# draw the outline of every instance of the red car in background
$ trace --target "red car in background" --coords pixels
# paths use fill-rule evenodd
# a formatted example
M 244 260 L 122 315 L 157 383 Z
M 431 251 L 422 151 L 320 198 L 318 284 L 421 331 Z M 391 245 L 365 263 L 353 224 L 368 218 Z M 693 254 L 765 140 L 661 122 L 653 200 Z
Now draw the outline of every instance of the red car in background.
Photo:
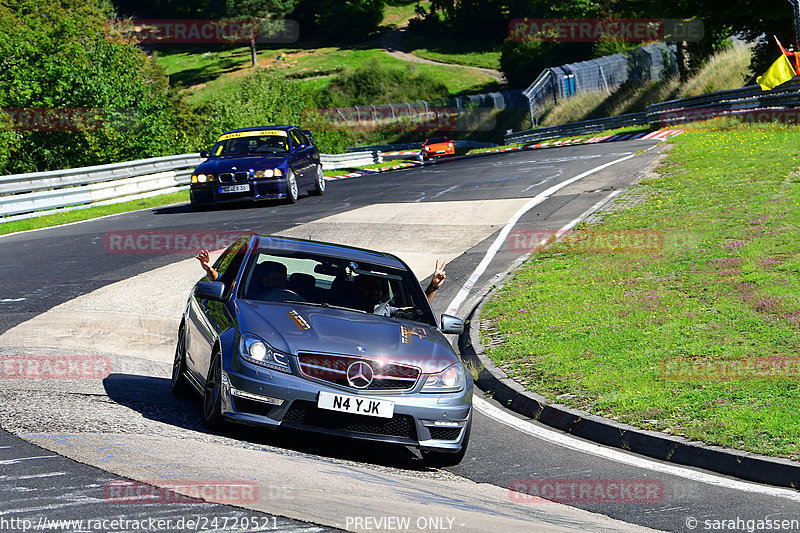
M 454 142 L 446 137 L 433 137 L 426 140 L 422 145 L 422 154 L 424 159 L 430 159 L 436 157 L 451 155 L 455 155 Z

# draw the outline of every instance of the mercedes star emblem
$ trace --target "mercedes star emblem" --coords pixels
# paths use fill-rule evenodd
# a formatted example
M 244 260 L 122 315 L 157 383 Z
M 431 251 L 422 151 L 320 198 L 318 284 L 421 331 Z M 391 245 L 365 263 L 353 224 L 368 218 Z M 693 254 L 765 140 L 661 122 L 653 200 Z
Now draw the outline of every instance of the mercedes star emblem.
M 369 386 L 373 380 L 373 369 L 367 362 L 359 361 L 351 364 L 347 370 L 347 379 L 349 384 L 354 387 L 359 389 L 363 389 Z

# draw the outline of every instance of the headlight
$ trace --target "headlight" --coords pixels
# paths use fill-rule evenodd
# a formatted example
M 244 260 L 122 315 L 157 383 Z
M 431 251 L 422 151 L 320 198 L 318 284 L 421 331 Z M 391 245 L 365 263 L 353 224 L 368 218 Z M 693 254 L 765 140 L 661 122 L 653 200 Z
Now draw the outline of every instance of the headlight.
M 435 374 L 429 374 L 420 392 L 436 393 L 458 392 L 464 389 L 466 384 L 466 374 L 462 364 L 456 363 L 443 371 Z
M 213 181 L 213 174 L 195 174 L 197 175 L 192 175 L 191 180 L 192 183 L 204 183 L 208 181 Z
M 282 174 L 279 169 L 269 169 L 265 170 L 258 170 L 253 173 L 255 178 L 263 178 L 280 177 Z
M 291 372 L 289 366 L 288 359 L 288 355 L 275 349 L 257 336 L 249 334 L 242 334 L 240 338 L 239 349 L 239 353 L 242 358 L 249 362 L 287 373 Z

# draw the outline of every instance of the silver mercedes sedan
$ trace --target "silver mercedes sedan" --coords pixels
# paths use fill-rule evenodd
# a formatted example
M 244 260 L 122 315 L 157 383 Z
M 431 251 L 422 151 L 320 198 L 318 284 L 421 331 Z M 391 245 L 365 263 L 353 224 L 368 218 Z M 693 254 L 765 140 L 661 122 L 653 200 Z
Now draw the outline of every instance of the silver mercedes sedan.
M 457 465 L 463 458 L 468 444 L 472 417 L 473 379 L 444 335 L 463 333 L 463 321 L 447 314 L 438 322 L 417 278 L 402 260 L 389 254 L 333 244 L 277 237 L 248 235 L 234 242 L 214 264 L 217 279 L 203 278 L 192 290 L 180 324 L 172 376 L 172 391 L 179 396 L 193 391 L 203 396 L 203 419 L 208 428 L 217 428 L 226 421 L 272 428 L 284 427 L 417 447 L 429 465 Z

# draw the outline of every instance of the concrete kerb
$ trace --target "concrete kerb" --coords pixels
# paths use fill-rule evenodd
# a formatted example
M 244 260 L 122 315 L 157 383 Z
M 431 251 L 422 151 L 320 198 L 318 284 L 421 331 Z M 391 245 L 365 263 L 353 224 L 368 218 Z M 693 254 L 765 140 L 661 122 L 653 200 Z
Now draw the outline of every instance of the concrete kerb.
M 465 331 L 459 338 L 459 348 L 464 361 L 480 369 L 476 384 L 482 391 L 490 391 L 496 401 L 515 412 L 577 437 L 676 464 L 700 468 L 750 481 L 792 488 L 800 488 L 800 463 L 781 458 L 776 458 L 694 442 L 681 437 L 641 429 L 555 403 L 536 393 L 525 390 L 523 386 L 513 380 L 487 356 L 479 335 L 481 311 L 488 300 L 504 283 L 523 261 L 518 261 L 502 274 L 502 279 L 483 295 L 467 317 Z

